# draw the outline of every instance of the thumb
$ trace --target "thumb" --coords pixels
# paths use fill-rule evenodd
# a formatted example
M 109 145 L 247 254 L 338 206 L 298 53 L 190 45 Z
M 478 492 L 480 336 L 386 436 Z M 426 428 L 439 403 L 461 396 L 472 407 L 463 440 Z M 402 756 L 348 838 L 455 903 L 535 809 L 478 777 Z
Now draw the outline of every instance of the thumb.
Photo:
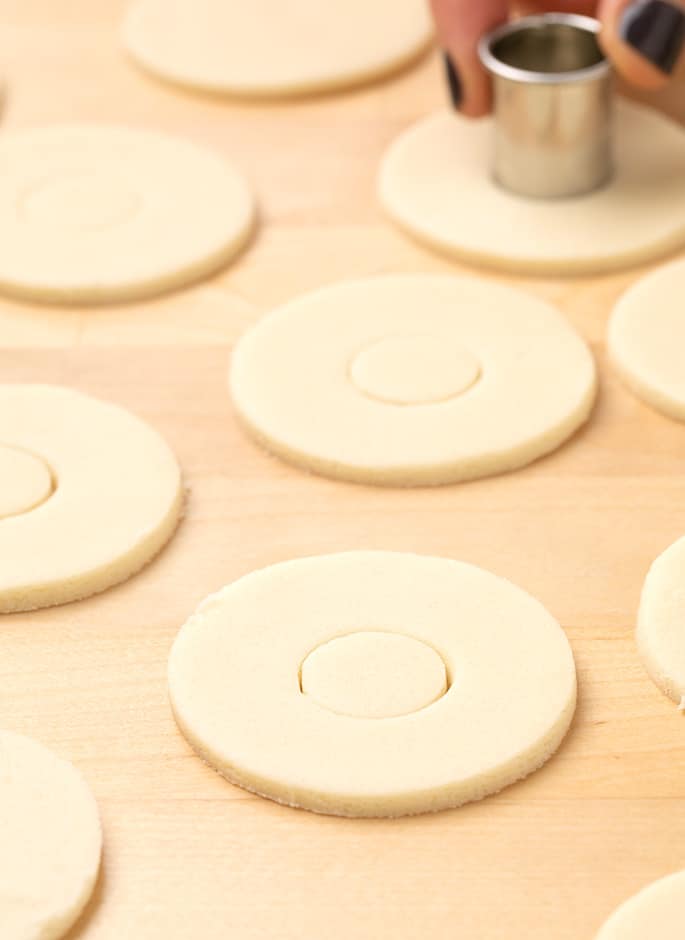
M 632 84 L 646 88 L 658 88 L 667 83 L 685 50 L 685 0 L 602 0 L 599 13 L 602 24 L 601 41 L 606 54 L 610 58 L 621 75 Z

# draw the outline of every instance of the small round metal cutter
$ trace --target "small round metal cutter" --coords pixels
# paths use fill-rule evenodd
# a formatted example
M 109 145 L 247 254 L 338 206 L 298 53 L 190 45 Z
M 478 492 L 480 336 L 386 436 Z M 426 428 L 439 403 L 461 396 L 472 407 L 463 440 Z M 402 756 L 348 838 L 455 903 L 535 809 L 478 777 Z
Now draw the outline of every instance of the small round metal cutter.
M 550 13 L 526 17 L 507 23 L 482 38 L 479 47 L 480 59 L 493 77 L 495 138 L 492 172 L 497 182 L 510 191 L 521 195 L 546 198 L 580 195 L 602 186 L 610 179 L 612 172 L 611 130 L 612 90 L 611 68 L 598 43 L 599 23 L 592 18 L 573 14 Z

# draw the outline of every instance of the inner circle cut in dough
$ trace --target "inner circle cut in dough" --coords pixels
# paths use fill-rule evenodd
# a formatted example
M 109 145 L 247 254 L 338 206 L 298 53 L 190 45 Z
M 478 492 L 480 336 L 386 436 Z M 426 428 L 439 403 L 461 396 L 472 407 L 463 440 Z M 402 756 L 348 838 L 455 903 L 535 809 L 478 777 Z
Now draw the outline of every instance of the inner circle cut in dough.
M 457 344 L 435 336 L 407 336 L 390 336 L 372 343 L 360 351 L 351 361 L 350 374 L 353 383 L 362 391 L 379 401 L 404 405 L 437 403 L 456 396 L 467 390 L 479 378 L 481 370 L 476 358 Z
M 391 218 L 410 234 L 434 248 L 466 260 L 510 270 L 560 274 L 604 271 L 642 262 L 665 253 L 685 243 L 685 130 L 649 108 L 618 102 L 615 117 L 615 177 L 606 187 L 577 198 L 541 200 L 514 195 L 491 180 L 490 171 L 493 128 L 490 120 L 473 121 L 451 113 L 437 113 L 407 130 L 391 145 L 382 162 L 379 179 L 380 200 Z
M 198 753 L 230 781 L 278 802 L 327 814 L 350 816 L 393 816 L 441 810 L 492 794 L 540 767 L 558 747 L 573 717 L 576 694 L 575 668 L 568 642 L 557 622 L 536 600 L 510 583 L 474 566 L 446 559 L 390 552 L 354 552 L 294 560 L 254 572 L 207 599 L 181 630 L 173 646 L 169 666 L 170 700 L 180 729 Z M 446 692 L 418 710 L 396 717 L 351 717 L 322 706 L 300 687 L 300 668 L 314 649 L 363 632 L 395 634 L 430 647 L 444 663 L 451 682 Z M 374 671 L 388 689 L 389 676 L 380 663 Z M 372 638 L 369 653 L 380 648 Z M 328 669 L 333 694 L 334 673 Z
M 626 385 L 645 402 L 663 413 L 679 420 L 685 421 L 685 370 L 683 366 L 683 349 L 685 345 L 685 317 L 683 311 L 683 297 L 685 293 L 685 259 L 662 266 L 636 282 L 620 299 L 615 307 L 609 324 L 608 345 L 611 360 Z
M 637 640 L 640 653 L 651 678 L 664 693 L 685 708 L 685 536 L 666 549 L 653 563 L 646 578 L 641 597 L 638 619 Z
M 677 937 L 685 920 L 685 871 L 681 871 L 653 882 L 621 905 L 609 919 L 598 933 L 596 940 L 664 940 L 669 937 Z
M 29 511 L 0 519 L 0 612 L 33 609 L 79 599 L 119 583 L 138 571 L 162 548 L 176 528 L 182 510 L 182 487 L 178 462 L 160 434 L 120 407 L 56 385 L 0 385 L 0 444 L 41 457 L 54 474 L 54 490 L 47 500 Z M 10 475 L 3 483 L 11 493 L 22 483 Z
M 65 935 L 78 918 L 89 899 L 95 886 L 100 863 L 102 837 L 97 806 L 88 786 L 74 767 L 31 739 L 0 730 L 0 924 L 2 940 L 57 940 Z
M 51 472 L 45 462 L 27 452 L 0 444 L 0 519 L 29 511 L 49 498 L 53 490 L 53 484 Z
M 152 73 L 168 81 L 200 91 L 248 96 L 288 96 L 327 91 L 372 80 L 409 62 L 426 48 L 433 32 L 426 0 L 329 0 L 325 3 L 315 0 L 193 0 L 138 0 L 130 9 L 123 26 L 124 45 L 137 62 Z
M 240 340 L 233 354 L 230 383 L 237 415 L 250 433 L 269 450 L 287 460 L 324 475 L 361 482 L 390 485 L 440 484 L 483 476 L 520 467 L 558 447 L 588 418 L 595 396 L 595 366 L 587 347 L 555 309 L 531 296 L 491 282 L 447 275 L 389 275 L 333 285 L 297 299 L 267 315 Z
M 187 284 L 218 269 L 239 251 L 249 236 L 254 221 L 254 200 L 243 178 L 221 156 L 183 139 L 121 126 L 97 125 L 66 125 L 5 133 L 0 141 L 0 292 L 21 298 L 60 303 L 105 303 L 143 297 Z
M 310 696 L 320 705 L 336 713 L 361 718 L 386 718 L 409 714 L 429 705 L 447 691 L 447 676 L 444 662 L 433 648 L 410 636 L 380 631 L 363 631 L 334 638 L 319 646 L 306 657 L 301 667 L 301 688 L 303 693 Z

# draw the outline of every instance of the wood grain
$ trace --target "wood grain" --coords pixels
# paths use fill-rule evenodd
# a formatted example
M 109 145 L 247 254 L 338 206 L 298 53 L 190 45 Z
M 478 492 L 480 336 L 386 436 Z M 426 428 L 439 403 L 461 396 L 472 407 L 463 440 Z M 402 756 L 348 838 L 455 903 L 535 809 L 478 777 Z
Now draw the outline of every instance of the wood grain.
M 97 896 L 68 940 L 192 940 L 223 937 L 250 940 L 372 940 L 391 936 L 403 940 L 589 940 L 617 902 L 654 877 L 685 866 L 685 742 L 683 718 L 645 677 L 631 635 L 642 580 L 652 558 L 685 530 L 685 428 L 648 410 L 621 387 L 604 362 L 603 337 L 610 304 L 641 271 L 568 281 L 505 278 L 558 304 L 593 347 L 603 371 L 599 401 L 590 424 L 560 451 L 517 474 L 436 490 L 387 491 L 312 478 L 263 454 L 241 434 L 230 412 L 225 379 L 230 344 L 262 311 L 294 294 L 342 277 L 385 271 L 458 269 L 405 240 L 382 220 L 373 198 L 374 173 L 382 149 L 400 129 L 444 100 L 435 58 L 390 82 L 345 95 L 282 106 L 246 106 L 179 95 L 138 74 L 119 53 L 115 29 L 122 3 L 82 0 L 0 0 L 0 50 L 9 86 L 5 126 L 75 119 L 115 120 L 176 130 L 224 150 L 253 177 L 261 201 L 262 231 L 237 264 L 210 283 L 148 304 L 79 311 L 0 303 L 0 381 L 59 381 L 121 403 L 161 430 L 179 455 L 190 490 L 187 516 L 171 545 L 140 576 L 96 598 L 51 610 L 0 619 L 0 726 L 34 736 L 77 763 L 91 782 L 102 810 L 107 850 Z M 489 800 L 450 813 L 397 821 L 346 821 L 287 810 L 231 787 L 195 758 L 173 724 L 166 698 L 166 658 L 176 630 L 204 595 L 256 567 L 305 554 L 369 547 L 436 553 L 468 560 L 509 578 L 537 596 L 561 621 L 572 642 L 580 678 L 580 703 L 572 731 L 556 757 L 541 772 Z

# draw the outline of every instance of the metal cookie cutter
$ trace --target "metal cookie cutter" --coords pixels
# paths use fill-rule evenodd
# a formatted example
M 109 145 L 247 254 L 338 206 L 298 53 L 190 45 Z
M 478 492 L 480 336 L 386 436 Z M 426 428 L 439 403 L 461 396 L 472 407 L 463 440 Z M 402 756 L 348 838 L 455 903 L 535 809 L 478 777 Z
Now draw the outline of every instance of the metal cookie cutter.
M 612 171 L 611 133 L 612 83 L 611 68 L 598 43 L 599 23 L 592 18 L 573 14 L 550 13 L 522 18 L 503 25 L 481 39 L 479 51 L 482 62 L 493 77 L 495 132 L 493 174 L 498 183 L 517 194 L 536 197 L 558 197 L 578 195 L 600 187 L 610 179 Z

